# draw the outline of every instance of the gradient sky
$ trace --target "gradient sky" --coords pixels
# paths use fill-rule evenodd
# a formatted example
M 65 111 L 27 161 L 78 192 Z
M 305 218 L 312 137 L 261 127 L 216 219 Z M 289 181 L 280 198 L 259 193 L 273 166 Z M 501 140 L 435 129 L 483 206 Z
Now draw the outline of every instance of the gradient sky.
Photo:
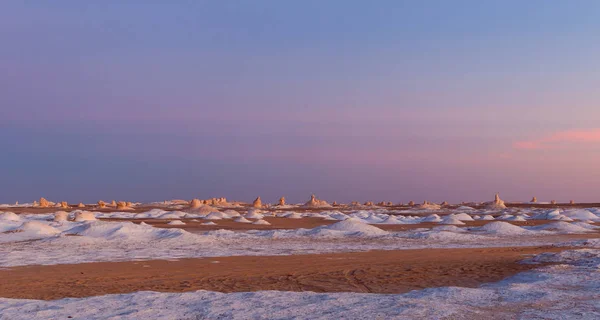
M 312 192 L 329 201 L 466 201 L 491 199 L 497 191 L 507 200 L 526 201 L 535 195 L 542 201 L 600 201 L 600 1 L 485 1 L 315 0 L 293 1 L 268 0 L 212 1 L 40 1 L 6 0 L 0 3 L 0 202 L 31 201 L 43 196 L 55 201 L 94 202 L 99 199 L 143 201 L 219 197 L 248 201 L 259 195 L 267 202 L 284 195 L 291 201 L 305 201 Z

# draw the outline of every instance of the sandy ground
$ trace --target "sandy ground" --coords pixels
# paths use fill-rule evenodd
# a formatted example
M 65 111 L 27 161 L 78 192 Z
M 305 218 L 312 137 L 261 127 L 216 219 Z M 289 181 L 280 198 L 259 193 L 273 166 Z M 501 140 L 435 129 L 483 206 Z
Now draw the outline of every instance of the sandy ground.
M 568 248 L 547 247 L 488 248 L 468 249 L 433 249 L 363 252 L 310 255 L 274 256 L 244 256 L 195 259 L 92 263 L 69 265 L 29 266 L 0 269 L 0 297 L 50 300 L 71 297 L 82 297 L 149 290 L 163 292 L 178 292 L 204 290 L 227 292 L 240 292 L 266 290 L 338 292 L 402 293 L 421 288 L 451 286 L 476 287 L 484 283 L 498 281 L 507 277 L 539 266 L 517 263 L 527 256 L 544 252 L 557 252 Z

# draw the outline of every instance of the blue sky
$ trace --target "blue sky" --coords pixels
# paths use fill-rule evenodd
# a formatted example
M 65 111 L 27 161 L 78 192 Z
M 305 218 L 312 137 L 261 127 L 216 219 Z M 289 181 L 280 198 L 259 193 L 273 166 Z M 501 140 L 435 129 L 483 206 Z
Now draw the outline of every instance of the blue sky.
M 0 147 L 4 150 L 0 184 L 0 202 L 29 201 L 40 197 L 77 202 L 111 198 L 136 201 L 221 196 L 248 201 L 258 195 L 271 202 L 283 195 L 296 202 L 313 192 L 328 200 L 453 201 L 486 199 L 499 191 L 509 199 L 526 200 L 535 193 L 540 199 L 594 201 L 600 143 L 592 138 L 599 127 L 600 37 L 600 4 L 596 1 L 357 1 L 194 1 L 180 2 L 148 1 L 59 2 L 5 1 L 0 6 Z M 557 135 L 570 137 L 558 149 L 547 144 Z

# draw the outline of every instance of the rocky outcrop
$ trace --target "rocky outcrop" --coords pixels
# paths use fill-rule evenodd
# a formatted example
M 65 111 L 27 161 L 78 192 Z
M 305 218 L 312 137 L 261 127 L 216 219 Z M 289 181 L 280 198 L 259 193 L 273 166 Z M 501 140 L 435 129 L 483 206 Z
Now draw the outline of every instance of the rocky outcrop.
M 42 197 L 41 196 L 39 203 L 39 207 L 44 208 L 46 208 L 50 206 L 50 205 L 49 201 Z
M 506 206 L 503 200 L 501 200 L 498 193 L 497 193 L 493 202 L 488 203 L 486 207 L 488 209 L 496 210 L 501 209 L 505 209 L 506 207 Z
M 198 199 L 194 199 L 190 201 L 190 208 L 194 209 L 197 208 L 201 207 L 203 205 L 202 201 L 201 201 Z
M 255 208 L 261 208 L 263 207 L 262 202 L 260 196 L 256 198 L 253 202 L 252 207 Z
M 326 201 L 317 199 L 315 195 L 313 193 L 310 200 L 304 204 L 304 207 L 316 208 L 321 207 L 332 207 Z

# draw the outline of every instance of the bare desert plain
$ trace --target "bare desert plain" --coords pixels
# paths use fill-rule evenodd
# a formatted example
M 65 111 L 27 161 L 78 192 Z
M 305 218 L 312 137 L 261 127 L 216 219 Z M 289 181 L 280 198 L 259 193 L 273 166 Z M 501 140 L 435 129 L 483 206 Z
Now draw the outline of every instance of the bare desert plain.
M 259 198 L 253 203 L 228 202 L 225 198 L 187 201 L 174 200 L 152 203 L 100 202 L 93 204 L 73 204 L 41 200 L 26 204 L 4 205 L 0 208 L 0 319 L 305 319 L 454 319 L 575 318 L 590 319 L 600 317 L 600 274 L 600 204 L 507 203 L 497 195 L 491 202 L 455 204 L 425 202 L 418 204 L 369 203 L 331 204 L 313 196 L 306 203 L 286 204 L 284 198 L 270 205 Z

